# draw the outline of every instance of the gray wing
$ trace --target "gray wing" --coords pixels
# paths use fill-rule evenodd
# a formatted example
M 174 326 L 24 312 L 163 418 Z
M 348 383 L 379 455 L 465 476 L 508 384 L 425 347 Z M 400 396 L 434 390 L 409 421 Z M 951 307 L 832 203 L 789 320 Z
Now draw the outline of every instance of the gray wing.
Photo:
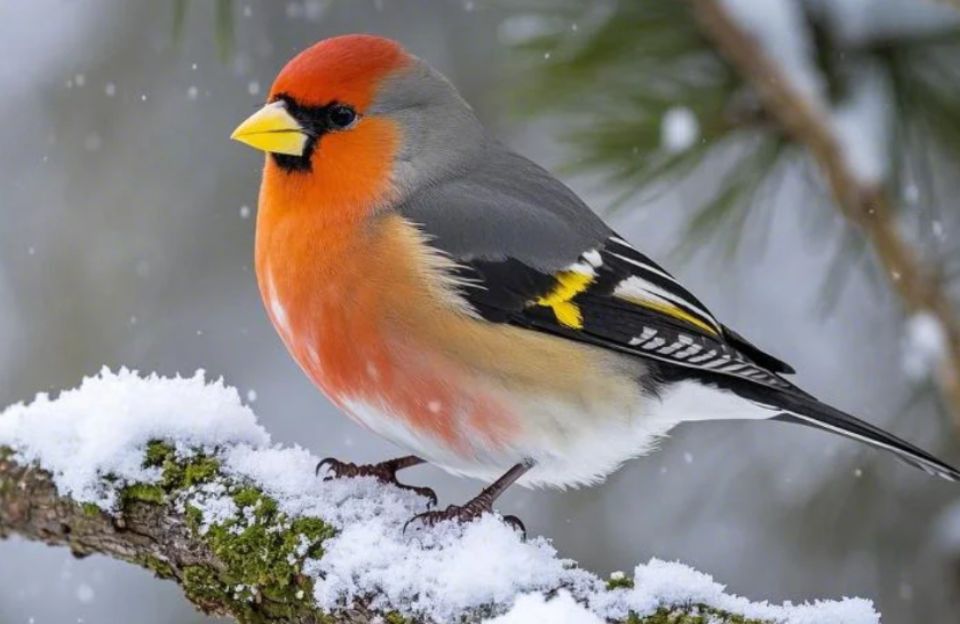
M 579 199 L 574 192 L 530 160 L 494 145 L 466 166 L 464 170 L 432 184 L 409 198 L 399 210 L 410 221 L 421 226 L 433 239 L 434 244 L 455 258 L 463 260 L 504 260 L 512 258 L 534 268 L 548 272 L 557 271 L 575 262 L 582 252 L 597 246 L 613 234 L 609 227 Z
M 792 371 L 788 365 L 763 352 L 721 325 L 700 301 L 665 270 L 619 237 L 567 187 L 533 162 L 505 150 L 492 149 L 456 174 L 435 182 L 411 196 L 400 206 L 400 214 L 426 232 L 431 245 L 449 255 L 457 264 L 462 283 L 473 285 L 462 290 L 465 298 L 487 321 L 508 323 L 682 367 L 724 375 L 776 387 L 790 386 L 775 373 Z

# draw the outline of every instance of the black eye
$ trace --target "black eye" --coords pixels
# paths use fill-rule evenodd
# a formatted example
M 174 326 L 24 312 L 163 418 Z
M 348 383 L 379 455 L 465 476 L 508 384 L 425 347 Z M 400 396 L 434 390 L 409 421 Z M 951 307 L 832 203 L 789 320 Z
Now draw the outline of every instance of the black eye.
M 343 105 L 335 105 L 328 110 L 328 119 L 331 127 L 335 129 L 343 129 L 352 125 L 357 120 L 357 113 L 351 107 Z

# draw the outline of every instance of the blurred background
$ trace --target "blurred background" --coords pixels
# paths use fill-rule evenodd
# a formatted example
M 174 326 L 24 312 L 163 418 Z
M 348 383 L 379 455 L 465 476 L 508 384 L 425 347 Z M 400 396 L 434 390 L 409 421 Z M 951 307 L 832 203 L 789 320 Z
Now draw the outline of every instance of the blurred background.
M 905 299 L 862 228 L 849 225 L 800 136 L 783 130 L 745 77 L 718 52 L 688 4 L 666 0 L 483 2 L 479 0 L 218 1 L 0 0 L 0 406 L 73 385 L 104 365 L 173 374 L 203 369 L 237 386 L 278 442 L 304 444 L 318 454 L 373 462 L 397 451 L 338 414 L 289 359 L 262 310 L 251 267 L 260 155 L 226 139 L 237 123 L 261 105 L 274 75 L 294 53 L 323 37 L 352 31 L 392 36 L 445 73 L 493 130 L 514 148 L 558 173 L 622 234 L 673 271 L 725 322 L 797 368 L 801 386 L 954 461 L 960 460 L 959 405 L 936 383 L 951 357 L 942 335 L 952 331 Z M 685 561 L 752 599 L 801 600 L 855 595 L 874 599 L 886 622 L 953 622 L 960 602 L 960 490 L 849 441 L 785 424 L 744 422 L 681 426 L 655 455 L 632 462 L 598 488 L 569 492 L 511 490 L 499 507 L 524 519 L 530 533 L 550 536 L 561 553 L 600 573 L 626 569 L 652 556 Z M 960 135 L 960 14 L 954 5 L 917 0 L 727 0 L 780 51 L 796 79 L 830 120 L 863 186 L 885 197 L 890 220 L 930 277 L 928 286 L 951 302 L 958 255 Z M 0 543 L 0 623 L 93 622 L 202 622 L 175 587 L 131 566 L 97 557 L 76 561 L 66 552 L 15 539 Z M 437 487 L 443 505 L 473 495 L 480 485 L 421 466 L 404 479 Z

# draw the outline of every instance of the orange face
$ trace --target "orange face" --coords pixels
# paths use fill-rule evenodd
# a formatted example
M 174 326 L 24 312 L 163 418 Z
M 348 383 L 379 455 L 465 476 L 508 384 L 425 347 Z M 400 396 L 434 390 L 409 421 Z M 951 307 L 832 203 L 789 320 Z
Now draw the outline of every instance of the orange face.
M 405 67 L 411 62 L 410 58 L 395 42 L 368 35 L 347 35 L 322 41 L 299 54 L 284 67 L 271 88 L 266 106 L 239 126 L 232 137 L 268 153 L 264 177 L 263 198 L 269 203 L 305 205 L 335 213 L 328 216 L 355 218 L 378 205 L 389 188 L 390 169 L 400 138 L 400 130 L 395 122 L 370 111 L 380 85 L 388 75 Z

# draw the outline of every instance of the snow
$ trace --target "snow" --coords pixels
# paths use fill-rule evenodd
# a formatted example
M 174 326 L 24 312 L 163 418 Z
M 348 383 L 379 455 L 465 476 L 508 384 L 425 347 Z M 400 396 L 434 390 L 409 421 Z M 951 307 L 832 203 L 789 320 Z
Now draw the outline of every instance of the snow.
M 926 378 L 932 370 L 945 356 L 947 340 L 943 326 L 932 314 L 925 312 L 919 312 L 908 318 L 905 324 L 902 359 L 902 366 L 904 371 L 911 379 L 918 380 Z
M 715 582 L 710 576 L 679 563 L 652 559 L 646 564 L 638 565 L 634 571 L 634 588 L 606 592 L 600 596 L 600 604 L 594 608 L 607 617 L 624 617 L 629 610 L 642 614 L 654 613 L 658 607 L 665 605 L 705 604 L 713 608 L 757 619 L 793 624 L 876 624 L 880 621 L 869 600 L 849 598 L 836 602 L 818 601 L 813 603 L 774 605 L 764 602 L 754 603 L 744 598 L 726 593 L 724 586 Z
M 93 602 L 95 598 L 95 591 L 91 586 L 85 583 L 82 583 L 77 586 L 75 594 L 78 601 L 85 604 L 88 604 Z
M 124 368 L 116 373 L 103 369 L 98 376 L 85 378 L 79 388 L 62 392 L 55 400 L 41 392 L 30 405 L 16 404 L 0 412 L 0 444 L 14 448 L 19 461 L 39 464 L 52 473 L 59 492 L 82 502 L 94 503 L 105 509 L 112 509 L 117 501 L 116 488 L 107 487 L 101 478 L 110 474 L 118 479 L 118 486 L 134 482 L 154 483 L 160 479 L 159 470 L 142 466 L 147 443 L 156 439 L 176 440 L 178 450 L 188 452 L 194 449 L 212 450 L 215 446 L 242 443 L 260 445 L 269 443 L 269 436 L 257 422 L 252 411 L 241 404 L 237 391 L 224 385 L 222 381 L 207 383 L 201 370 L 189 378 L 142 377 Z
M 813 107 L 822 107 L 824 102 L 824 81 L 813 61 L 813 45 L 805 20 L 802 3 L 795 0 L 722 0 L 723 5 L 745 30 L 753 36 L 772 61 L 781 67 L 796 92 L 807 99 Z
M 643 617 L 659 609 L 704 603 L 712 607 L 785 624 L 878 624 L 879 617 L 868 600 L 854 599 L 798 605 L 757 603 L 729 594 L 708 576 L 683 565 L 654 559 L 634 569 L 634 587 L 608 590 L 602 578 L 559 556 L 547 538 L 531 536 L 526 540 L 494 516 L 463 526 L 453 523 L 404 532 L 406 520 L 425 509 L 425 499 L 370 478 L 323 480 L 313 475 L 318 458 L 303 448 L 275 446 L 236 391 L 219 381 L 207 382 L 202 371 L 189 378 L 143 377 L 129 370 L 104 371 L 54 399 L 42 393 L 29 405 L 17 404 L 0 413 L 0 444 L 12 448 L 18 461 L 34 463 L 50 472 L 60 493 L 113 510 L 123 483 L 156 481 L 160 475 L 142 465 L 147 442 L 158 438 L 171 443 L 182 456 L 201 451 L 218 459 L 228 480 L 253 483 L 273 499 L 288 517 L 320 517 L 337 529 L 337 535 L 325 541 L 321 559 L 306 558 L 301 569 L 314 580 L 314 600 L 323 610 L 343 607 L 372 596 L 372 606 L 439 623 L 457 621 L 465 612 L 480 610 L 491 624 L 514 624 L 539 620 L 567 624 L 591 624 L 625 618 L 631 611 Z M 176 504 L 196 506 L 203 515 L 201 529 L 235 518 L 239 512 L 223 480 L 215 480 L 184 492 Z M 92 590 L 78 591 L 78 599 L 94 599 Z
M 848 98 L 836 105 L 832 113 L 832 125 L 845 159 L 857 179 L 865 183 L 880 184 L 888 172 L 890 160 L 888 152 L 893 121 L 892 98 L 892 89 L 887 76 L 878 65 L 865 63 L 851 79 L 849 86 L 851 92 Z
M 573 562 L 559 559 L 547 539 L 537 538 L 524 542 L 517 533 L 492 515 L 464 527 L 450 523 L 412 538 L 403 534 L 403 523 L 396 524 L 390 519 L 347 526 L 337 541 L 311 571 L 320 575 L 323 580 L 317 584 L 315 596 L 322 607 L 334 606 L 342 595 L 357 597 L 376 591 L 375 606 L 384 607 L 393 604 L 408 604 L 414 612 L 428 614 L 434 621 L 453 621 L 460 612 L 485 605 L 509 602 L 518 592 L 549 591 L 559 585 L 575 586 L 581 596 L 598 590 L 597 577 L 573 567 Z
M 699 123 L 695 115 L 689 108 L 679 106 L 668 109 L 664 114 L 661 123 L 661 146 L 668 153 L 673 154 L 687 150 L 696 142 L 699 136 Z
M 485 624 L 528 624 L 532 622 L 549 622 L 553 624 L 605 624 L 602 619 L 575 601 L 568 591 L 560 591 L 556 597 L 548 600 L 541 594 L 527 594 L 518 597 L 509 611 L 503 615 L 486 621 Z

